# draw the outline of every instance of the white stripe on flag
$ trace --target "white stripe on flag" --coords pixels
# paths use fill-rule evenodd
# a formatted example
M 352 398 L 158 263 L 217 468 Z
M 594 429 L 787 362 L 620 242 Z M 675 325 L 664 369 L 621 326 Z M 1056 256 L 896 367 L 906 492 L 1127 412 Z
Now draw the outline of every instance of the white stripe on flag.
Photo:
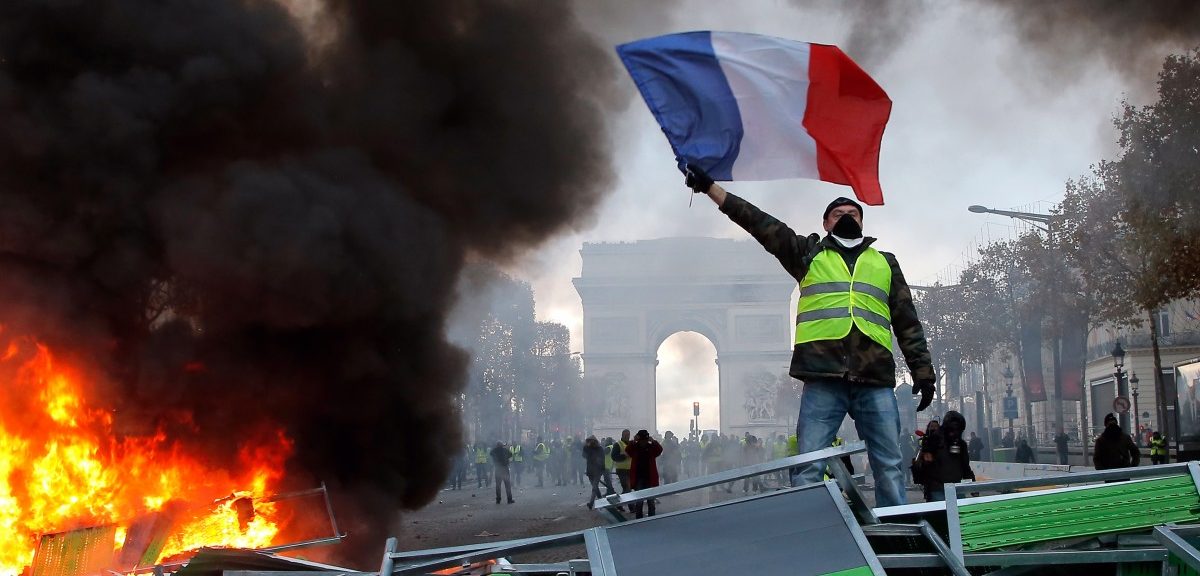
M 809 82 L 808 78 L 810 48 L 808 44 L 749 34 L 713 32 L 711 36 L 715 54 L 739 107 L 744 134 L 733 170 L 733 180 L 765 180 L 785 178 L 806 178 L 819 179 L 816 144 L 803 126 Z

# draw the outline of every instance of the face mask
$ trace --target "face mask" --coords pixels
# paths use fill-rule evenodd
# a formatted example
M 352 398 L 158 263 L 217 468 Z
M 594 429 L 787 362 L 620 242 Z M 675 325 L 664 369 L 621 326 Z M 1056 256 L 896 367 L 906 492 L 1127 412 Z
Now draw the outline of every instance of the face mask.
M 831 237 L 839 244 L 843 247 L 848 249 L 850 248 L 854 248 L 860 245 L 864 241 L 861 237 L 850 240 L 831 234 Z
M 858 222 L 849 214 L 843 214 L 839 219 L 831 230 L 831 234 L 841 238 L 850 240 L 862 237 L 862 229 Z

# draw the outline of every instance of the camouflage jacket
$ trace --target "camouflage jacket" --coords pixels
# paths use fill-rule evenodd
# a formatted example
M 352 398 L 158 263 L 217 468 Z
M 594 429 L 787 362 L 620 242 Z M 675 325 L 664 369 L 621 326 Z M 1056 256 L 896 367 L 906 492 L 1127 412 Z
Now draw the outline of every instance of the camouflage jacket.
M 802 380 L 842 380 L 870 386 L 895 386 L 895 361 L 891 350 L 881 346 L 856 328 L 852 328 L 849 334 L 841 340 L 814 341 L 794 346 L 789 375 Z M 828 236 L 822 237 L 817 234 L 799 236 L 789 227 L 742 198 L 728 193 L 721 209 L 731 220 L 746 230 L 769 252 L 777 258 L 787 272 L 800 282 L 807 273 L 811 260 L 823 249 L 833 249 L 842 255 L 851 271 L 859 253 L 873 242 L 875 238 L 866 238 L 858 247 L 847 249 Z M 893 253 L 881 252 L 891 268 L 892 278 L 889 301 L 892 328 L 898 345 L 916 382 L 934 382 L 935 378 L 923 329 L 918 319 L 909 288 Z

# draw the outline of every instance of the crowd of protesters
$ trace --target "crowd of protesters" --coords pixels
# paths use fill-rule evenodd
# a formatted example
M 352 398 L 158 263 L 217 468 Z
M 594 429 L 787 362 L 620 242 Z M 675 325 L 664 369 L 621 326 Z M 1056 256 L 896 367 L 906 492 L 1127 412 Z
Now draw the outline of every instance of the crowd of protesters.
M 632 435 L 630 430 L 624 430 L 619 438 L 575 435 L 548 439 L 538 436 L 528 441 L 481 441 L 467 447 L 453 459 L 448 489 L 457 490 L 474 483 L 476 489 L 494 487 L 496 503 L 514 503 L 511 487 L 531 487 L 591 486 L 587 505 L 601 497 L 764 462 L 796 454 L 796 436 L 778 435 L 761 439 L 749 433 L 740 436 L 710 433 L 699 437 L 681 438 L 669 430 L 659 439 L 643 429 Z M 769 476 L 746 479 L 738 487 L 735 482 L 715 487 L 732 493 L 737 487 L 747 494 L 790 485 L 787 470 Z M 648 513 L 654 515 L 653 503 L 647 505 Z
M 669 430 L 659 439 L 642 429 L 633 435 L 627 428 L 618 438 L 574 435 L 546 440 L 539 436 L 529 441 L 477 443 L 467 447 L 454 459 L 448 489 L 457 490 L 473 481 L 477 489 L 494 487 L 496 503 L 513 503 L 512 486 L 538 487 L 590 486 L 586 506 L 591 507 L 595 499 L 791 456 L 798 454 L 796 436 L 777 435 L 760 438 L 747 432 L 740 436 L 711 433 L 682 439 Z M 948 411 L 940 421 L 931 419 L 923 432 L 902 432 L 901 451 L 912 472 L 908 484 L 922 489 L 927 500 L 942 500 L 944 483 L 975 479 L 970 462 L 988 461 L 992 452 L 974 431 L 964 438 L 966 421 L 958 412 Z M 1118 428 L 1114 414 L 1105 418 L 1106 432 L 1095 439 L 1094 464 L 1098 470 L 1138 465 L 1140 453 L 1134 442 Z M 711 487 L 730 493 L 739 488 L 744 495 L 792 485 L 791 471 L 784 470 Z M 1037 463 L 1037 454 L 1024 437 L 1008 434 L 999 441 L 1000 447 L 1011 449 L 1014 462 Z M 1165 440 L 1156 432 L 1148 439 L 1153 464 L 1165 463 Z M 1060 432 L 1053 440 L 1058 461 L 1065 462 L 1069 437 Z M 637 505 L 630 511 L 640 518 L 644 511 Z M 645 503 L 650 515 L 655 513 L 653 500 Z M 853 466 L 848 457 L 843 459 L 852 474 Z M 833 445 L 842 443 L 838 436 Z

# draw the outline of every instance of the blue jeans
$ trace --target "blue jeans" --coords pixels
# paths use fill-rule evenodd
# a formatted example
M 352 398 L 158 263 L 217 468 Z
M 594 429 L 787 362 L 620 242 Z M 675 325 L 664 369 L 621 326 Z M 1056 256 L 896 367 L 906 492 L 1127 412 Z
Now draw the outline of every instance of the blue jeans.
M 901 466 L 902 458 L 899 443 L 900 424 L 896 398 L 892 388 L 860 386 L 841 381 L 811 381 L 804 384 L 797 427 L 798 446 L 801 453 L 816 451 L 830 446 L 844 418 L 848 413 L 854 421 L 859 437 L 866 442 L 869 463 L 874 477 L 876 506 L 893 506 L 906 504 L 905 482 Z M 822 481 L 824 463 L 803 466 L 798 474 L 790 478 L 793 486 Z

